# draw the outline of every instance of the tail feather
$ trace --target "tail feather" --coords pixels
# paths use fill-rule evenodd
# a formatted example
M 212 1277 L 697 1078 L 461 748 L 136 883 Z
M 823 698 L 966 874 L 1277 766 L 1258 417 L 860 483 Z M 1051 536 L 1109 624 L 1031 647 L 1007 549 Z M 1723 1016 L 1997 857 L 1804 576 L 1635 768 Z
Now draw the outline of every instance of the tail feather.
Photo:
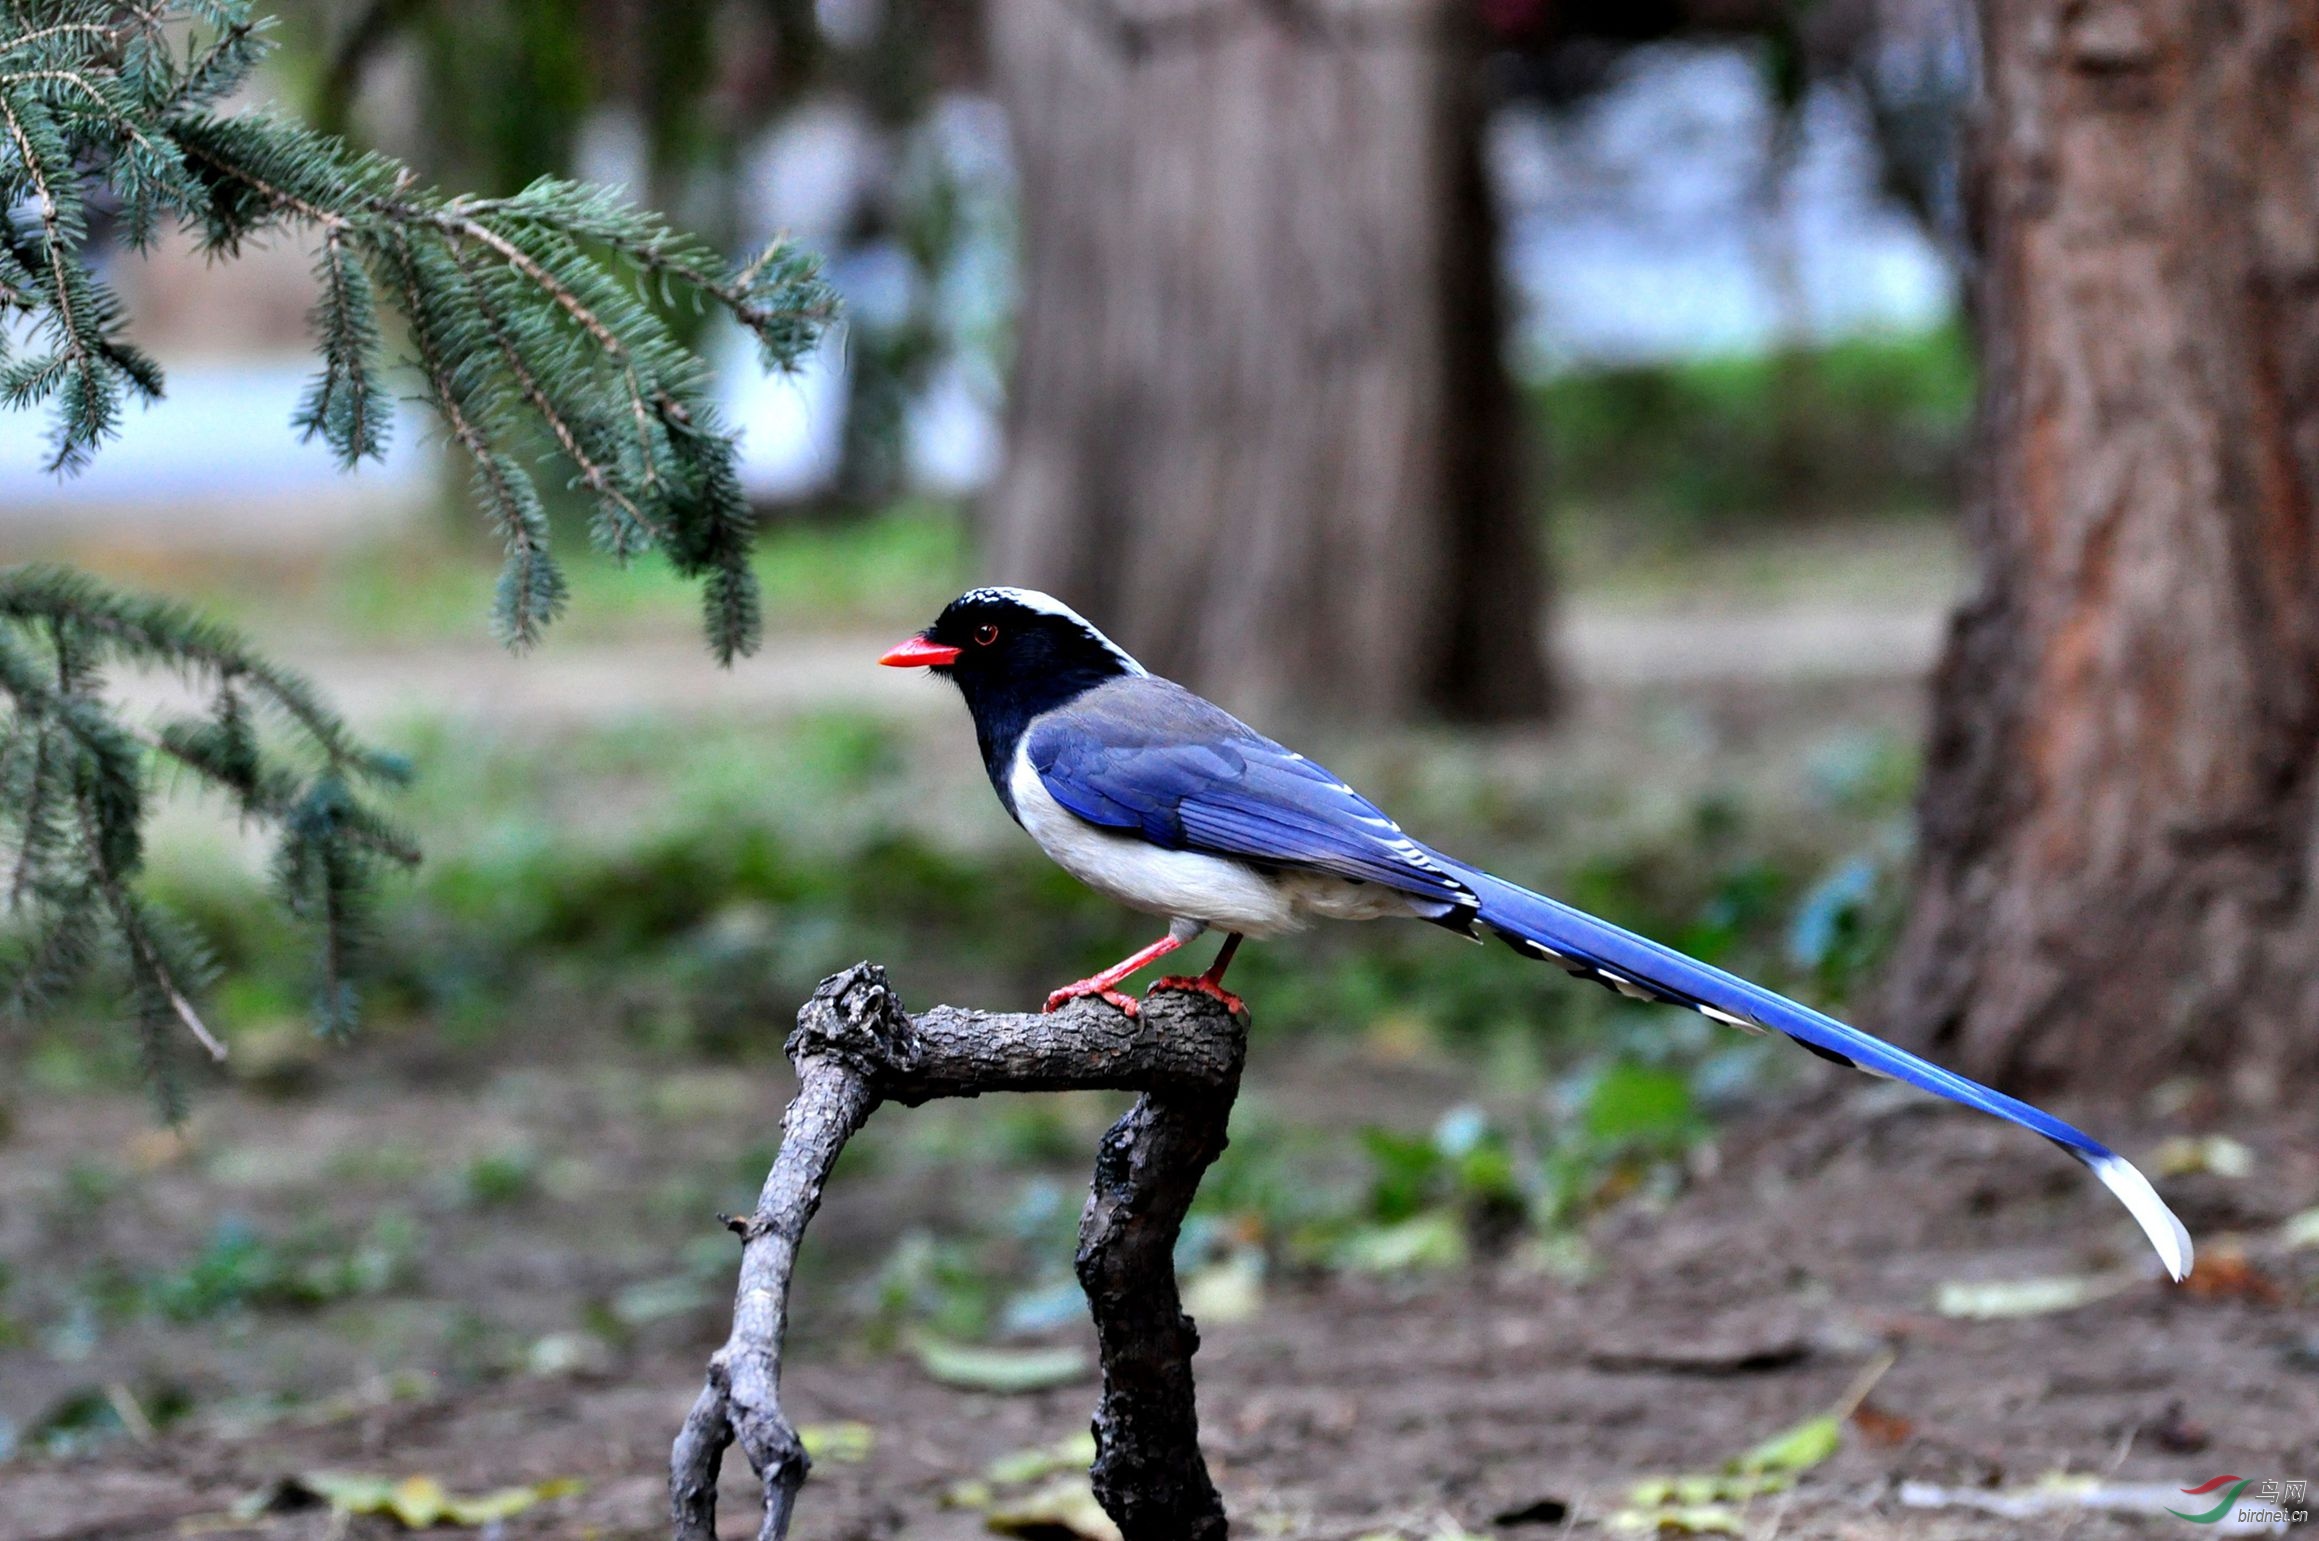
M 1828 1060 L 1909 1084 L 2001 1118 L 2041 1135 L 2084 1163 L 2133 1215 L 2175 1280 L 2185 1278 L 2193 1264 L 2193 1245 L 2186 1230 L 2138 1169 L 2081 1131 L 2033 1106 L 1965 1078 L 1794 1001 L 1566 905 L 1442 857 L 1446 869 L 1471 888 L 1479 904 L 1477 920 L 1517 949 L 1634 998 L 1685 1006 L 1719 1022 L 1753 1032 L 1777 1031 Z

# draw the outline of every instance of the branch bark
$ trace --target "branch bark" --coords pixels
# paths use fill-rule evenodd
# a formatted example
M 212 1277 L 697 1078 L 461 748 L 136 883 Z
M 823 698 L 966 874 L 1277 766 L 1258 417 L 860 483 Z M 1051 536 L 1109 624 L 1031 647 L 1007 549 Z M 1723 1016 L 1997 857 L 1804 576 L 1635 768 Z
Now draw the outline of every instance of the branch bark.
M 904 1010 L 881 967 L 863 962 L 824 981 L 803 1009 L 787 1047 L 801 1084 L 783 1120 L 783 1142 L 751 1216 L 728 1222 L 744 1239 L 732 1326 L 672 1447 L 670 1487 L 675 1541 L 715 1541 L 717 1481 L 725 1449 L 737 1440 L 763 1485 L 760 1541 L 784 1541 L 810 1461 L 778 1398 L 796 1250 L 842 1147 L 880 1105 L 1001 1091 L 1138 1090 L 1144 1096 L 1102 1139 L 1076 1264 L 1096 1321 L 1103 1377 L 1093 1478 L 1096 1494 L 1129 1541 L 1222 1541 L 1224 1513 L 1199 1451 L 1191 1360 L 1199 1338 L 1178 1297 L 1171 1257 L 1181 1222 L 1206 1168 L 1221 1151 L 1245 1053 L 1245 1025 L 1204 995 L 1154 993 L 1136 1019 L 1089 1000 L 1054 1014 L 993 1014 L 941 1005 L 915 1018 Z

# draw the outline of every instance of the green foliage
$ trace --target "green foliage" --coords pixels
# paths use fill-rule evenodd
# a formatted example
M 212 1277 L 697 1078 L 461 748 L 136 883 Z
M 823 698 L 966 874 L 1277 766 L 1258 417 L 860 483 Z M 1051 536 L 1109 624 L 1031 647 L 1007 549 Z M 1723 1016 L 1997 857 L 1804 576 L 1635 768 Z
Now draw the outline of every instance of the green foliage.
M 263 26 L 243 0 L 122 7 L 105 0 L 0 0 L 0 202 L 25 214 L 0 226 L 0 406 L 51 411 L 51 469 L 78 470 L 116 429 L 125 397 L 160 395 L 161 371 L 126 338 L 123 308 L 94 265 L 92 207 L 106 206 L 126 241 L 141 248 L 174 224 L 225 258 L 260 236 L 288 234 L 316 248 L 315 342 L 322 362 L 293 423 L 350 465 L 384 451 L 392 409 L 385 310 L 397 315 L 405 353 L 448 436 L 473 462 L 476 493 L 506 551 L 492 614 L 510 646 L 530 645 L 566 604 L 535 468 L 557 466 L 594 506 L 594 543 L 619 560 L 653 549 L 702 590 L 710 649 L 725 663 L 756 645 L 761 605 L 733 438 L 717 418 L 705 365 L 681 340 L 666 311 L 720 309 L 754 335 L 767 368 L 794 365 L 833 308 L 810 260 L 777 242 L 737 266 L 605 190 L 545 178 L 507 198 L 450 197 L 423 187 L 410 169 L 268 113 L 217 111 L 264 55 Z M 353 741 L 304 683 L 183 610 L 120 596 L 53 569 L 0 572 L 0 848 L 12 853 L 5 900 L 20 946 L 0 959 L 0 1014 L 25 1015 L 92 970 L 109 946 L 125 961 L 149 1074 L 168 1096 L 168 1036 L 174 1023 L 220 1054 L 192 1002 L 210 967 L 199 940 L 139 892 L 144 826 L 163 765 L 277 836 L 277 884 L 322 940 L 318 1017 L 333 1030 L 353 1021 L 350 973 L 370 870 L 416 854 L 360 797 L 401 770 Z M 101 688 L 108 666 L 170 668 L 210 695 L 210 709 L 147 734 L 122 722 Z
M 468 1164 L 461 1178 L 462 1197 L 466 1203 L 475 1208 L 511 1207 L 532 1198 L 539 1186 L 539 1164 L 536 1156 L 526 1149 L 517 1148 L 482 1154 Z
M 143 1064 L 166 1105 L 173 1105 L 172 1044 L 181 1028 L 222 1056 L 192 1002 L 211 971 L 208 954 L 196 935 L 140 891 L 145 822 L 162 771 L 222 797 L 244 822 L 274 835 L 276 886 L 317 938 L 316 1016 L 325 1030 L 345 1030 L 355 1018 L 351 974 L 366 931 L 368 880 L 376 866 L 416 861 L 410 842 L 363 800 L 366 791 L 402 781 L 404 767 L 356 742 L 302 679 L 257 657 L 234 634 L 167 603 L 116 595 L 71 572 L 33 566 L 0 573 L 0 846 L 9 853 L 5 906 L 16 922 L 12 948 L 0 951 L 0 1020 L 28 1018 L 114 955 L 128 980 Z M 121 722 L 105 696 L 108 670 L 121 667 L 171 671 L 207 696 L 207 711 L 168 716 L 153 730 Z
M 1374 1219 L 1390 1223 L 1406 1220 L 1437 1204 L 1450 1203 L 1486 1208 L 1520 1204 L 1512 1153 L 1502 1132 L 1492 1127 L 1478 1108 L 1454 1109 L 1431 1134 L 1423 1136 L 1374 1127 L 1363 1132 L 1362 1142 L 1373 1172 L 1368 1206 Z
M 135 1389 L 117 1381 L 105 1386 L 84 1386 L 56 1403 L 23 1431 L 22 1446 L 52 1457 L 72 1458 L 124 1437 L 146 1437 L 180 1422 L 194 1410 L 193 1395 L 184 1385 L 171 1381 L 148 1382 Z M 9 1428 L 0 1422 L 0 1457 L 10 1453 Z
M 180 1323 L 200 1322 L 249 1311 L 315 1309 L 341 1300 L 386 1293 L 407 1280 L 420 1251 L 420 1237 L 408 1217 L 386 1212 L 358 1237 L 325 1226 L 307 1225 L 281 1235 L 269 1235 L 235 1219 L 221 1222 L 192 1257 L 174 1268 L 119 1275 L 99 1282 L 97 1292 L 110 1312 L 125 1319 L 149 1316 Z
M 1944 507 L 1952 501 L 1974 400 L 1975 371 L 1965 334 L 1954 326 L 1909 338 L 1864 337 L 1787 353 L 1573 372 L 1550 379 L 1534 390 L 1540 429 L 1548 441 L 1557 503 L 1638 515 L 1674 532 L 1803 514 L 1856 514 Z

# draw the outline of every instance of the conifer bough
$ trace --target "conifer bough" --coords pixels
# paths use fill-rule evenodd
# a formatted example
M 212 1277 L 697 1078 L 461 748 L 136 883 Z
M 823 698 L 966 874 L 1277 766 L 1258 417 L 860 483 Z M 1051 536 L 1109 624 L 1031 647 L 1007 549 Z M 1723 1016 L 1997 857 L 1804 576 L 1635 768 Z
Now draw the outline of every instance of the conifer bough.
M 560 473 L 591 505 L 594 543 L 623 559 L 653 549 L 702 587 L 709 648 L 721 663 L 754 649 L 761 624 L 750 513 L 705 366 L 663 314 L 671 306 L 721 309 L 753 335 L 766 368 L 792 368 L 835 312 L 812 258 L 777 241 L 738 265 L 605 189 L 545 178 L 509 198 L 450 197 L 424 187 L 411 169 L 269 112 L 219 110 L 264 55 L 264 24 L 243 0 L 127 5 L 101 0 L 0 0 L 0 380 L 0 406 L 50 413 L 49 468 L 77 471 L 117 429 L 125 398 L 161 395 L 162 371 L 127 337 L 123 306 L 89 261 L 100 227 L 141 250 L 171 226 L 190 230 L 205 251 L 230 258 L 252 237 L 286 231 L 316 247 L 315 339 L 321 361 L 292 426 L 327 443 L 346 467 L 383 454 L 393 420 L 389 341 L 474 473 L 475 493 L 507 550 L 493 621 L 511 647 L 532 644 L 566 601 L 536 477 Z M 129 970 L 148 1035 L 170 1020 L 204 1035 L 188 994 L 203 971 L 194 942 L 137 896 L 139 837 L 156 762 L 230 793 L 240 812 L 279 833 L 282 883 L 324 931 L 323 1021 L 343 1025 L 352 1010 L 343 970 L 364 873 L 380 859 L 412 860 L 411 850 L 357 796 L 396 774 L 392 763 L 354 743 L 306 685 L 175 606 L 124 598 L 53 568 L 0 570 L 0 850 L 11 856 L 4 907 L 30 941 L 0 966 L 0 1012 L 25 1010 L 86 969 L 110 935 Z M 169 665 L 212 692 L 211 713 L 149 733 L 125 723 L 100 693 L 104 666 Z M 282 731 L 260 735 L 251 714 L 269 709 Z

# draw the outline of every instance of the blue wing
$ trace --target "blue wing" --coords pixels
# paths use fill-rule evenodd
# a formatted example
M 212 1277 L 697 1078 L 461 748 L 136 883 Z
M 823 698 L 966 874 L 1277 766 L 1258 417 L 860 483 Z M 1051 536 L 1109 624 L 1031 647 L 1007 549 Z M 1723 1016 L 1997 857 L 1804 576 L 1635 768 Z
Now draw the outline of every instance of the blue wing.
M 1097 826 L 1135 833 L 1157 846 L 1236 858 L 1258 866 L 1324 873 L 1442 902 L 1445 914 L 1474 908 L 1473 894 L 1381 811 L 1324 768 L 1263 736 L 1194 694 L 1157 677 L 1139 677 L 1108 684 L 1037 720 L 1025 735 L 1024 751 L 1048 792 L 1069 812 Z

